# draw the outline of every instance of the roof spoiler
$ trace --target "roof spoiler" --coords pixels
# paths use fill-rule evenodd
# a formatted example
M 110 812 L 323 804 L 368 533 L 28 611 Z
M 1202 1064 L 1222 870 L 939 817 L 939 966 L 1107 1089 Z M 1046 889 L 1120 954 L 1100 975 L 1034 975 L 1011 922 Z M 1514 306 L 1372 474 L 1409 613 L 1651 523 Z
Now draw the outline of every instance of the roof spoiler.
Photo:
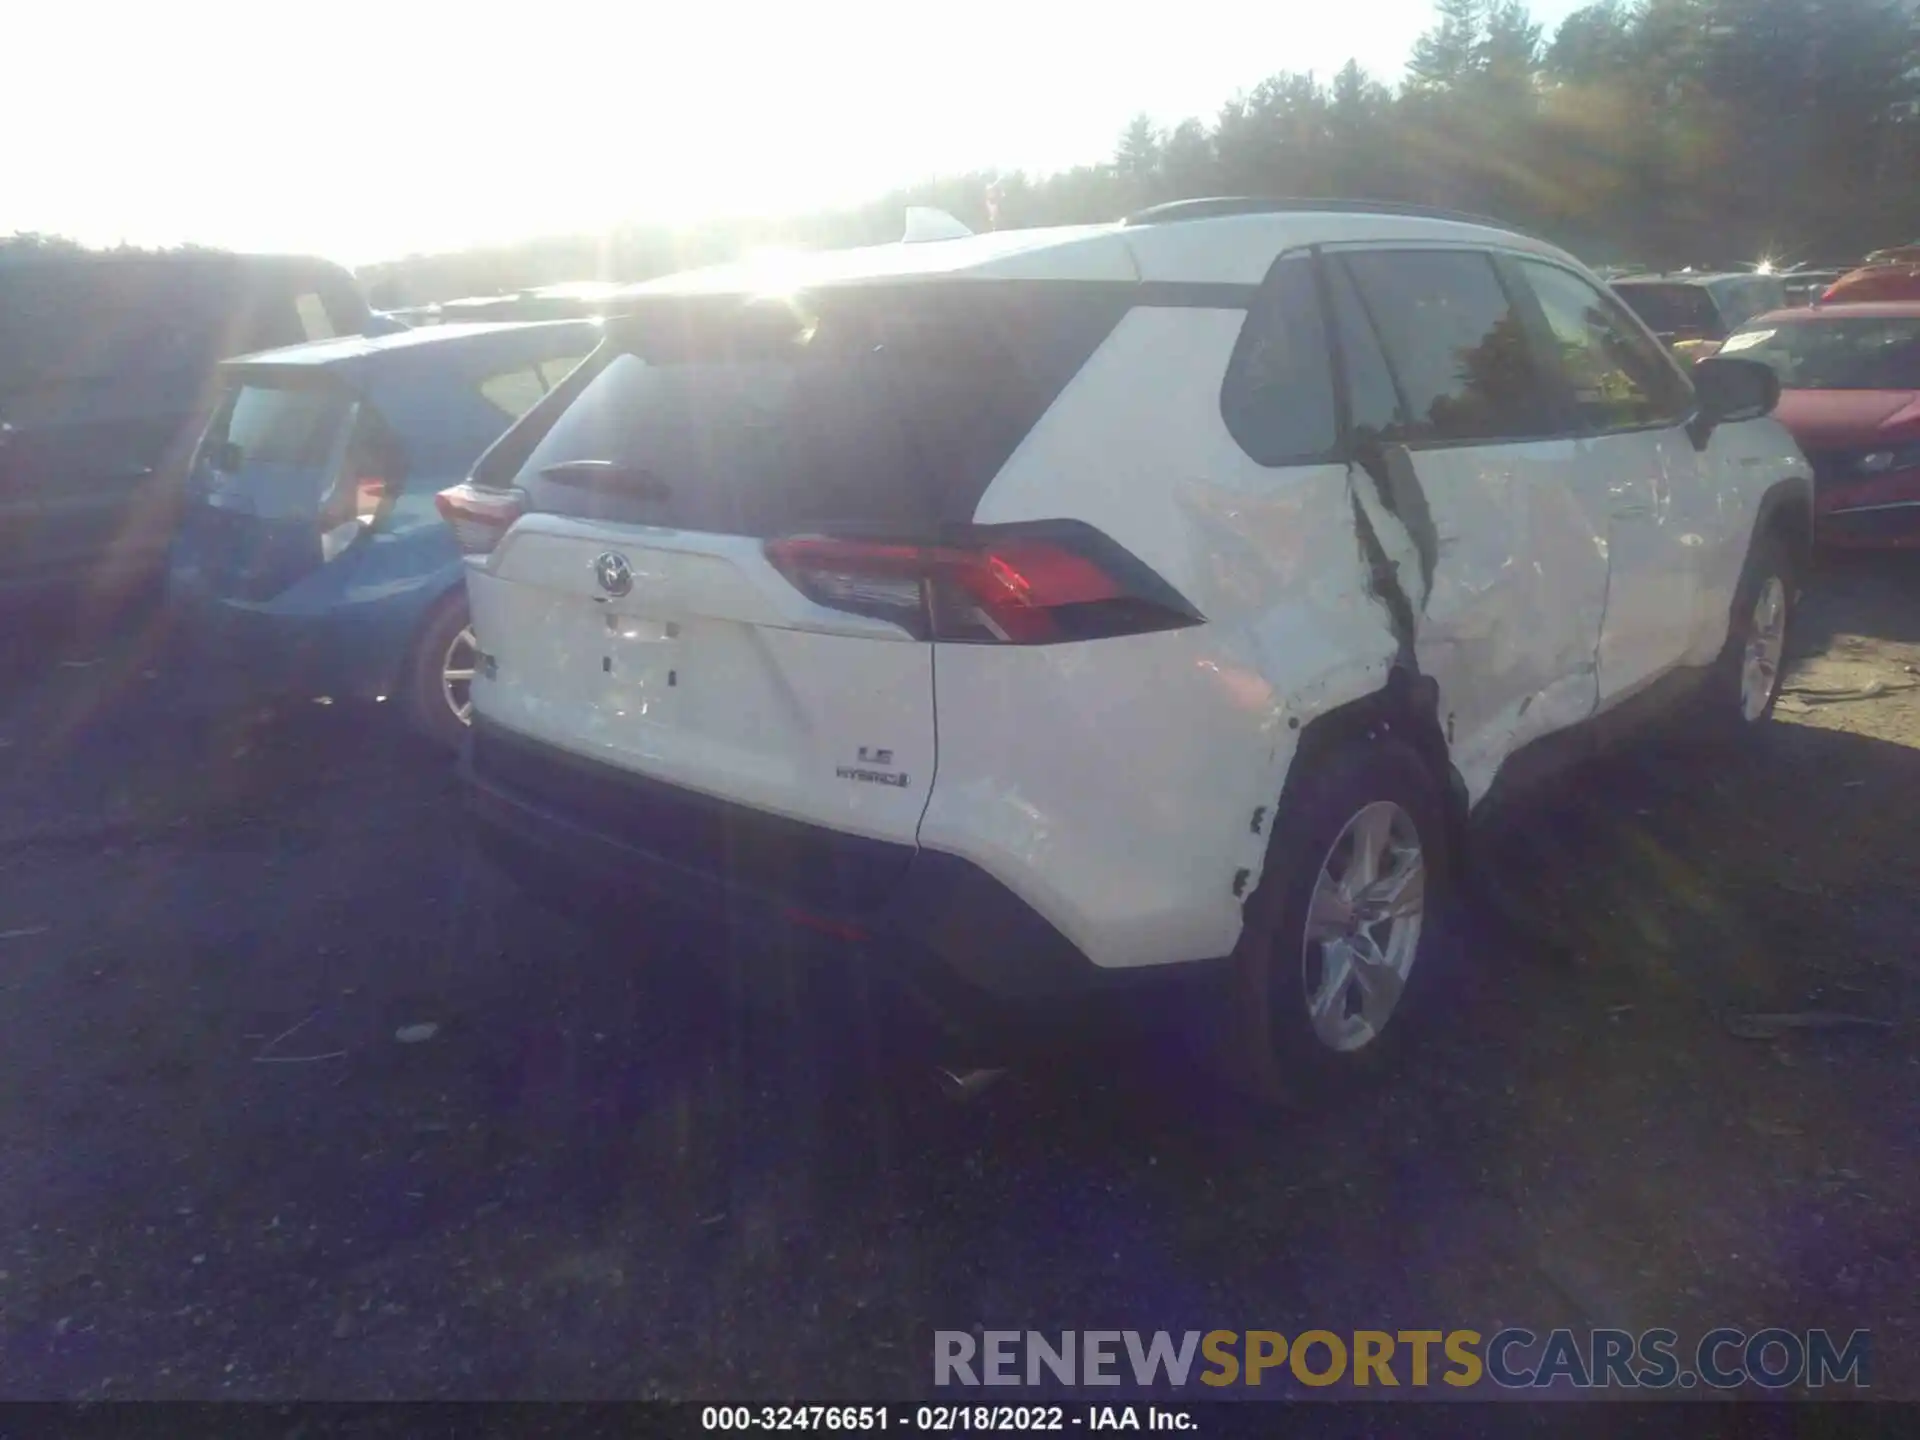
M 901 243 L 918 243 L 969 237 L 975 233 L 962 222 L 944 210 L 932 207 L 910 206 L 905 210 L 905 225 Z

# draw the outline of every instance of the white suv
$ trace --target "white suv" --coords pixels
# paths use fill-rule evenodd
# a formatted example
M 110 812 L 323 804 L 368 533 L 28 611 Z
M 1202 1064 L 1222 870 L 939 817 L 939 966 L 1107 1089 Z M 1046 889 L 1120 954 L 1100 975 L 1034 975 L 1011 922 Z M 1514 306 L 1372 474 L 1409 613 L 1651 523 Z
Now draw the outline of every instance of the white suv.
M 1589 750 L 1621 720 L 1693 698 L 1696 722 L 1735 734 L 1769 717 L 1812 504 L 1807 463 L 1769 412 L 1778 386 L 1762 366 L 1715 359 L 1688 377 L 1592 273 L 1551 245 L 1469 218 L 1364 204 L 1200 201 L 1110 224 L 904 243 L 682 275 L 637 288 L 598 351 L 440 500 L 464 547 L 481 658 L 466 774 L 484 849 L 531 890 L 575 905 L 594 893 L 699 909 L 739 926 L 804 932 L 861 950 L 948 1016 L 1002 1015 L 1129 980 L 1223 974 L 1219 1049 L 1258 1088 L 1363 1065 L 1402 1029 L 1402 991 L 1436 967 L 1436 913 L 1470 817 L 1512 781 Z

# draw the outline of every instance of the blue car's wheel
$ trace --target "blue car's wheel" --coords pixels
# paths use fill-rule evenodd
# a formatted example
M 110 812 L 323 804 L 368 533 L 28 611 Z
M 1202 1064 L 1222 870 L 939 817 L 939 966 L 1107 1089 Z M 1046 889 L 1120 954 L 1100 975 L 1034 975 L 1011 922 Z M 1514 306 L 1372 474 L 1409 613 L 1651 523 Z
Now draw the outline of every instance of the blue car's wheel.
M 413 726 L 423 735 L 451 750 L 461 747 L 471 717 L 471 691 L 479 654 L 470 624 L 464 593 L 458 592 L 436 607 L 422 627 L 408 681 L 408 710 Z

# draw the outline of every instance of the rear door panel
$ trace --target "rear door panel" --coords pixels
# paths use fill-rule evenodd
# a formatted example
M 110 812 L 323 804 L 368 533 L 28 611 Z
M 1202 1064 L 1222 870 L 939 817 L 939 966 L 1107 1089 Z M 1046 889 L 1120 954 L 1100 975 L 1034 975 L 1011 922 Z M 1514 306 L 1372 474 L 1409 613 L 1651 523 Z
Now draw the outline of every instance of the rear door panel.
M 1440 686 L 1440 724 L 1471 801 L 1480 800 L 1507 759 L 1524 745 L 1590 717 L 1598 701 L 1597 654 L 1607 593 L 1606 539 L 1582 504 L 1579 441 L 1555 435 L 1567 422 L 1527 334 L 1528 326 L 1486 252 L 1445 248 L 1330 250 L 1329 276 L 1346 331 L 1379 355 L 1390 372 L 1377 381 L 1379 421 L 1368 421 L 1355 390 L 1355 434 L 1380 439 L 1373 494 L 1400 464 L 1410 468 L 1423 520 L 1405 503 L 1391 522 L 1376 523 L 1414 611 L 1414 649 L 1420 669 Z
M 1471 800 L 1482 796 L 1508 757 L 1529 742 L 1589 718 L 1597 703 L 1596 651 L 1606 599 L 1606 544 L 1576 499 L 1576 441 L 1540 440 L 1525 443 L 1415 451 L 1409 456 L 1432 514 L 1438 547 L 1432 587 L 1419 611 L 1415 649 L 1420 670 L 1440 686 L 1440 722 Z

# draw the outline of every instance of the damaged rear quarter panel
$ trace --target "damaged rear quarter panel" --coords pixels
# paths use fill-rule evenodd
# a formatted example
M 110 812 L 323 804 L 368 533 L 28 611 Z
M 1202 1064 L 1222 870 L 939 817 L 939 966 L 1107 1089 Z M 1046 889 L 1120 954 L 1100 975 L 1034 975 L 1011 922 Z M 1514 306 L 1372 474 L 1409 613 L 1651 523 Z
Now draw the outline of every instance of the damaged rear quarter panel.
M 979 506 L 982 524 L 1075 515 L 1121 543 L 1197 605 L 1207 623 L 1186 629 L 1052 647 L 936 645 L 939 768 L 919 842 L 972 860 L 1021 895 L 1100 966 L 1137 966 L 1225 955 L 1238 940 L 1243 899 L 1233 889 L 1238 871 L 1260 872 L 1276 802 L 1302 728 L 1319 714 L 1382 688 L 1399 647 L 1356 537 L 1352 483 L 1344 463 L 1268 469 L 1245 456 L 1220 421 L 1219 387 L 1245 312 L 1174 308 L 1134 310 L 1011 459 Z

